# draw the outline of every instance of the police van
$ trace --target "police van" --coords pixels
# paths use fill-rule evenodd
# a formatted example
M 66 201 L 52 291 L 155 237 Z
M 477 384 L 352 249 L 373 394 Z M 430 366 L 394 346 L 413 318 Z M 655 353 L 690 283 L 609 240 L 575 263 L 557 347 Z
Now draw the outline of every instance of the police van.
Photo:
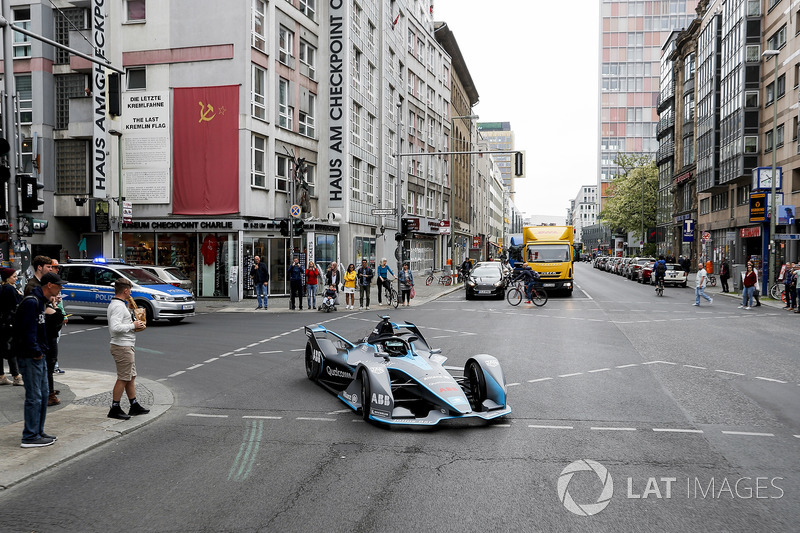
M 123 277 L 131 281 L 133 285 L 131 295 L 138 306 L 146 310 L 148 322 L 163 319 L 176 323 L 195 315 L 196 302 L 191 292 L 166 283 L 139 267 L 126 264 L 120 260 L 98 258 L 91 260 L 70 260 L 60 266 L 60 276 L 65 282 L 61 292 L 67 313 L 78 315 L 87 320 L 107 316 L 107 308 L 115 293 L 113 285 L 116 279 Z

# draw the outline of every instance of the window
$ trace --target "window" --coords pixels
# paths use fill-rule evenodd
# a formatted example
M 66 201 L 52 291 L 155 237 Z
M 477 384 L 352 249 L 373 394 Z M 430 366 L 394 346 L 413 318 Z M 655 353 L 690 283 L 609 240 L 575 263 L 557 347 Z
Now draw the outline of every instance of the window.
M 694 52 L 685 57 L 684 68 L 684 81 L 688 81 L 694 78 L 695 70 L 695 61 L 696 57 Z M 758 61 L 758 58 L 755 60 Z
M 69 99 L 75 97 L 86 97 L 85 89 L 89 86 L 87 76 L 83 74 L 54 75 L 56 100 L 56 129 L 67 129 L 69 124 Z
M 775 84 L 774 82 L 767 85 L 766 90 L 765 101 L 766 99 L 765 106 L 765 107 L 770 105 L 773 103 L 774 99 L 774 94 Z
M 251 113 L 253 117 L 258 118 L 262 120 L 266 120 L 266 71 L 259 67 L 254 65 L 253 69 Z
M 294 33 L 282 26 L 279 29 L 279 61 L 288 66 L 293 67 L 293 49 Z
M 376 167 L 368 164 L 365 178 L 364 187 L 364 201 L 369 204 L 375 203 L 374 192 L 376 177 Z
M 761 0 L 747 0 L 747 17 L 756 17 L 761 15 Z
M 793 137 L 793 141 L 797 141 L 798 137 L 798 116 L 794 116 L 793 119 L 792 133 Z
M 710 213 L 710 198 L 707 198 L 700 200 L 699 204 L 700 206 L 700 213 L 701 215 Z
M 780 2 L 780 0 L 768 0 L 768 10 L 771 10 L 774 6 Z
M 767 50 L 778 50 L 785 46 L 786 42 L 786 25 L 784 25 L 774 34 L 768 39 L 767 46 Z
M 32 80 L 31 75 L 16 75 L 15 80 L 17 96 L 17 104 L 19 108 L 20 120 L 20 124 L 31 124 L 33 120 L 32 113 Z
M 69 45 L 69 32 L 75 28 L 84 29 L 88 27 L 87 19 L 88 11 L 84 8 L 63 8 L 53 13 L 54 17 L 55 27 L 54 37 L 55 41 L 63 45 Z M 69 64 L 69 58 L 71 54 L 67 51 L 60 49 L 55 49 L 55 64 Z
M 750 185 L 745 185 L 737 188 L 737 205 L 745 205 L 749 204 Z
M 283 155 L 277 155 L 276 172 L 276 179 L 275 186 L 276 190 L 286 192 L 288 191 L 288 186 L 290 179 L 291 166 L 289 158 Z
M 279 118 L 278 122 L 280 127 L 291 130 L 293 127 L 293 117 L 294 109 L 291 105 L 290 82 L 284 79 L 279 79 L 279 95 L 278 108 Z
M 374 141 L 375 131 L 375 126 L 376 120 L 373 115 L 368 113 L 366 123 L 366 143 L 368 148 L 372 151 L 374 151 L 375 145 Z
M 744 102 L 745 108 L 759 108 L 759 95 L 758 91 L 746 91 L 744 94 Z
M 299 8 L 302 13 L 312 20 L 315 20 L 316 10 L 316 0 L 299 0 Z
M 758 154 L 758 136 L 753 135 L 749 136 L 744 136 L 744 154 Z
M 266 46 L 265 24 L 266 10 L 266 0 L 253 0 L 253 5 L 252 9 L 253 13 L 252 42 L 252 46 L 257 49 L 266 52 Z
M 86 194 L 88 183 L 87 175 L 88 169 L 87 164 L 89 143 L 85 140 L 55 140 L 56 156 L 56 194 Z
M 695 112 L 694 92 L 690 92 L 684 96 L 684 123 L 687 123 L 693 121 Z
M 252 135 L 251 160 L 251 187 L 266 188 L 266 139 L 258 135 Z
M 785 92 L 785 74 L 784 74 L 780 76 L 779 75 L 777 82 L 777 98 L 780 98 L 784 96 Z
M 360 146 L 361 136 L 361 107 L 357 103 L 353 102 L 351 112 L 351 142 L 356 146 Z
M 361 161 L 357 158 L 353 156 L 351 163 L 351 192 L 353 200 L 361 200 L 361 189 L 360 191 L 361 183 L 360 169 Z
M 370 98 L 374 98 L 375 94 L 375 82 L 376 70 L 375 66 L 368 62 L 367 81 L 367 93 Z
M 767 153 L 772 151 L 773 147 L 773 134 L 772 130 L 770 130 L 765 133 L 765 147 L 764 152 Z
M 760 61 L 761 47 L 757 43 L 753 45 L 746 45 L 745 50 L 746 62 L 752 62 L 756 63 Z
M 408 29 L 407 42 L 407 47 L 409 52 L 413 54 L 414 50 L 414 43 L 416 42 L 416 38 L 414 33 L 412 29 L 410 28 Z
M 131 68 L 127 69 L 127 89 L 129 90 L 146 89 L 146 70 L 143 66 L 142 68 Z
M 305 75 L 311 79 L 316 79 L 315 70 L 315 59 L 316 49 L 301 38 L 299 52 L 299 58 L 301 65 L 301 74 Z
M 351 82 L 352 88 L 356 91 L 360 92 L 361 88 L 361 74 L 362 54 L 357 48 L 353 48 L 352 63 L 352 73 Z
M 798 88 L 799 85 L 800 87 L 800 63 L 799 63 L 794 66 L 794 88 Z
M 13 58 L 20 58 L 31 57 L 31 41 L 29 37 L 18 32 L 13 32 Z M 24 29 L 31 31 L 30 8 L 18 9 L 13 10 L 13 15 L 14 23 Z
M 305 179 L 308 186 L 308 193 L 311 198 L 316 196 L 315 186 L 316 178 L 316 167 L 307 163 L 306 164 L 306 170 Z
M 315 114 L 316 96 L 312 93 L 308 92 L 307 95 L 302 95 L 301 100 L 299 114 L 299 133 L 312 138 L 315 136 Z
M 363 11 L 357 2 L 353 2 L 353 8 L 351 16 L 351 25 L 355 34 L 358 35 L 360 31 L 361 25 L 361 18 Z
M 126 22 L 144 22 L 146 19 L 146 4 L 145 0 L 126 0 L 126 12 L 127 18 Z
M 779 124 L 776 129 L 777 141 L 777 147 L 779 147 L 783 146 L 784 142 L 784 124 Z

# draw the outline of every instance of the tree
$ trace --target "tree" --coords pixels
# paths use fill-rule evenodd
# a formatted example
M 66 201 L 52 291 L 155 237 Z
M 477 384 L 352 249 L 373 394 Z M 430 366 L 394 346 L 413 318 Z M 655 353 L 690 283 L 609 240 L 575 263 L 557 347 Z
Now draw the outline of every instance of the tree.
M 615 159 L 615 164 L 620 167 L 621 171 L 613 180 L 608 191 L 611 196 L 606 202 L 605 207 L 598 218 L 610 227 L 632 233 L 643 240 L 642 225 L 646 229 L 651 226 L 655 226 L 656 220 L 657 189 L 658 185 L 658 171 L 654 160 L 649 156 L 640 156 L 618 155 Z

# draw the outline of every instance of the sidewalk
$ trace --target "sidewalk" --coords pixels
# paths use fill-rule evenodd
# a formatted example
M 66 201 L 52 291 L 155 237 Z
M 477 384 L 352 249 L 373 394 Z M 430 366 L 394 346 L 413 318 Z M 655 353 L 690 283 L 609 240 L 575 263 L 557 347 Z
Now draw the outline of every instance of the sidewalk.
M 289 308 L 289 296 L 270 296 L 268 300 L 269 305 L 266 311 L 262 309 L 256 310 L 258 304 L 256 298 L 247 298 L 239 302 L 232 302 L 228 299 L 197 299 L 196 309 L 198 313 L 222 312 L 249 313 L 300 313 L 299 309 L 293 312 Z M 447 286 L 437 283 L 438 276 L 431 286 L 425 286 L 426 276 L 423 272 L 418 275 L 414 273 L 415 289 L 415 298 L 411 301 L 411 306 L 418 306 L 460 289 L 464 291 L 464 284 L 460 283 Z M 371 289 L 370 310 L 393 309 L 385 305 L 379 306 L 377 299 L 377 288 L 374 282 Z M 307 304 L 307 298 L 303 296 L 303 313 L 308 313 Z M 343 309 L 344 295 L 341 291 L 338 298 L 342 304 L 336 309 Z M 355 300 L 355 305 L 359 306 L 359 295 L 356 291 Z M 317 295 L 317 307 L 321 304 L 322 296 Z M 392 285 L 396 289 L 398 283 L 394 279 Z
M 741 303 L 742 297 L 741 292 L 733 292 L 734 285 L 730 279 L 729 282 L 729 287 L 733 291 L 723 294 L 721 284 L 717 275 L 717 284 L 713 287 L 709 285 L 705 288 L 705 293 L 716 300 L 718 298 L 730 298 L 736 300 L 737 305 Z M 760 296 L 760 300 L 763 309 L 765 307 L 770 309 L 777 308 L 782 309 L 785 305 L 782 301 L 773 299 L 768 297 Z M 690 278 L 688 286 L 691 291 L 692 298 L 694 298 L 693 278 L 691 276 Z
M 54 375 L 54 387 L 60 390 L 61 405 L 49 407 L 45 423 L 45 430 L 48 434 L 57 436 L 58 440 L 51 446 L 40 448 L 20 448 L 23 424 L 24 387 L 8 385 L 0 386 L 0 478 L 0 491 L 15 485 L 117 437 L 130 432 L 155 420 L 166 412 L 173 405 L 173 396 L 169 389 L 162 384 L 140 377 L 136 379 L 137 398 L 152 411 L 148 414 L 134 417 L 126 421 L 106 418 L 111 402 L 111 389 L 115 380 L 115 374 L 74 370 L 68 370 L 63 374 Z M 122 405 L 125 412 L 130 408 L 124 395 Z

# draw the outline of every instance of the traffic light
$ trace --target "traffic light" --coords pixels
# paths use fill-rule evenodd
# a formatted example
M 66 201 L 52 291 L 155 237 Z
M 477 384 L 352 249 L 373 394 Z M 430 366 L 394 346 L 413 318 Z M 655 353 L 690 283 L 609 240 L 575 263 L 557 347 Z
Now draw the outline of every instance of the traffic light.
M 21 195 L 20 212 L 27 213 L 35 212 L 45 202 L 40 197 L 40 190 L 44 188 L 43 184 L 39 184 L 37 179 L 33 176 L 28 174 L 21 174 L 17 176 L 20 185 Z
M 303 220 L 298 218 L 293 220 L 293 224 L 294 234 L 298 236 L 303 234 L 304 232 L 304 225 Z
M 523 161 L 524 157 L 523 156 L 523 152 L 515 152 L 514 163 L 514 175 L 518 177 L 523 176 L 524 174 Z
M 37 219 L 30 215 L 26 214 L 22 214 L 19 218 L 19 233 L 23 236 L 32 236 L 36 232 L 44 232 L 48 226 L 48 220 Z
M 286 219 L 281 219 L 279 224 L 281 236 L 289 236 L 289 221 Z
M 122 110 L 121 74 L 117 73 L 111 73 L 108 77 L 108 113 L 113 116 L 121 116 Z
M 8 163 L 6 159 L 5 159 L 10 150 L 10 145 L 8 141 L 4 138 L 0 137 L 0 158 L 3 158 L 2 162 L 0 162 L 0 184 L 4 183 L 10 179 L 10 168 Z

